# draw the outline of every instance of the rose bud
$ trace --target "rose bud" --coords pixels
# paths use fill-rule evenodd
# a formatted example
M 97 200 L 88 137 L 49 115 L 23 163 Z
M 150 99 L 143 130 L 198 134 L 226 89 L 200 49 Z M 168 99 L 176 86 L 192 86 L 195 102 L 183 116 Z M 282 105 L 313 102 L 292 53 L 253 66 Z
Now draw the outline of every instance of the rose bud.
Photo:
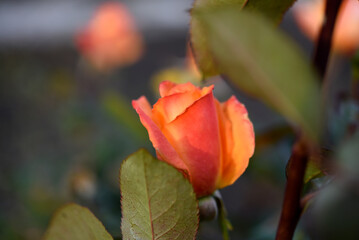
M 93 66 L 99 70 L 108 70 L 118 66 L 123 66 L 133 64 L 142 56 L 143 48 L 143 42 L 142 37 L 137 30 L 133 17 L 124 5 L 116 2 L 108 2 L 100 6 L 86 28 L 83 29 L 76 37 L 76 43 L 81 53 L 91 62 Z
M 249 159 L 254 153 L 254 133 L 252 124 L 248 117 L 246 108 L 233 96 L 225 102 L 221 103 L 213 97 L 213 91 L 214 85 L 200 89 L 190 83 L 178 84 L 166 81 L 160 84 L 159 89 L 161 97 L 152 108 L 147 99 L 143 96 L 131 103 L 137 112 L 143 125 L 148 131 L 149 137 L 157 153 L 157 157 L 178 169 L 190 180 L 198 197 L 212 194 L 215 190 L 232 184 L 244 172 L 248 165 Z

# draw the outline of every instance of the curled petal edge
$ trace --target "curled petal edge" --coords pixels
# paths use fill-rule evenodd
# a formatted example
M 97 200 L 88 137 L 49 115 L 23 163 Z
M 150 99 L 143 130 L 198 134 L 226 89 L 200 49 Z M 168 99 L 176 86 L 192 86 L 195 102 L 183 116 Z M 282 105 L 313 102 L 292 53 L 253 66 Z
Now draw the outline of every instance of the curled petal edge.
M 184 162 L 180 158 L 175 150 L 168 141 L 154 121 L 151 118 L 150 112 L 148 108 L 150 105 L 145 97 L 142 97 L 137 100 L 132 100 L 132 104 L 134 108 L 138 114 L 140 118 L 140 120 L 143 125 L 147 130 L 151 141 L 160 159 L 180 170 L 186 175 L 188 176 L 188 169 Z

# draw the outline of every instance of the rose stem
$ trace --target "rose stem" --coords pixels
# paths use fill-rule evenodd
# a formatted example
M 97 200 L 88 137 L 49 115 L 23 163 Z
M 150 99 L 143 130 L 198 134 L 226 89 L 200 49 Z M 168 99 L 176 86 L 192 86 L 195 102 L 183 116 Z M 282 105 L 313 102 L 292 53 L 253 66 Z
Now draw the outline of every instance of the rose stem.
M 303 183 L 303 179 L 308 159 L 309 154 L 308 149 L 306 145 L 303 140 L 298 140 L 294 145 L 292 150 L 292 154 L 289 160 L 287 168 L 287 183 L 285 189 L 285 193 L 284 198 L 280 220 L 276 236 L 276 240 L 287 240 L 292 239 L 294 232 L 302 211 L 302 208 L 300 203 L 301 199 L 301 195 Z
M 288 240 L 292 239 L 302 211 L 301 200 L 301 194 L 303 186 L 303 180 L 309 156 L 309 150 L 303 138 L 299 138 L 293 147 L 292 154 L 288 162 L 287 175 L 287 183 L 285 189 L 282 211 L 276 235 L 276 240 Z M 327 0 L 325 12 L 325 16 L 326 20 L 321 29 L 316 49 L 313 60 L 313 65 L 317 70 L 323 82 L 325 76 L 329 54 L 330 52 L 334 27 L 338 13 L 342 0 Z
M 313 60 L 313 64 L 316 69 L 320 75 L 321 79 L 324 79 L 325 74 L 332 42 L 332 37 L 335 25 L 336 20 L 342 0 L 327 0 L 325 11 L 325 20 L 321 28 L 314 55 Z

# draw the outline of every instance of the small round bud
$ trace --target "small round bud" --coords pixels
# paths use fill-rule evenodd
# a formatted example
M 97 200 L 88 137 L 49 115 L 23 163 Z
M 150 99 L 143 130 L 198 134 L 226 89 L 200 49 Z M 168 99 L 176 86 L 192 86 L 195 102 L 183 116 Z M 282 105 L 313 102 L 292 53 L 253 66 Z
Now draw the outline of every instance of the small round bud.
M 209 196 L 207 197 L 206 197 L 199 199 L 199 208 L 200 220 L 203 221 L 210 221 L 216 219 L 216 218 L 218 214 L 218 209 L 216 201 L 213 196 Z

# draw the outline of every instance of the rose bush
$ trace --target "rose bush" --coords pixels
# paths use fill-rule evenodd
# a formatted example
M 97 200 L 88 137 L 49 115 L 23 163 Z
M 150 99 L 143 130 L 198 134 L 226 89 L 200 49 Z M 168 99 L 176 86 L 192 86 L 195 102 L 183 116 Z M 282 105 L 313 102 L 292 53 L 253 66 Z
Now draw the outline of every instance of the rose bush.
M 158 158 L 172 165 L 181 171 L 191 182 L 198 197 L 209 195 L 217 189 L 230 185 L 244 172 L 254 151 L 254 133 L 252 124 L 248 117 L 246 108 L 233 96 L 223 104 L 213 97 L 213 85 L 202 89 L 196 87 L 190 83 L 180 84 L 165 81 L 160 84 L 159 89 L 161 97 L 152 108 L 147 99 L 143 96 L 131 103 L 137 112 L 143 125 L 148 131 L 149 137 L 157 153 Z

